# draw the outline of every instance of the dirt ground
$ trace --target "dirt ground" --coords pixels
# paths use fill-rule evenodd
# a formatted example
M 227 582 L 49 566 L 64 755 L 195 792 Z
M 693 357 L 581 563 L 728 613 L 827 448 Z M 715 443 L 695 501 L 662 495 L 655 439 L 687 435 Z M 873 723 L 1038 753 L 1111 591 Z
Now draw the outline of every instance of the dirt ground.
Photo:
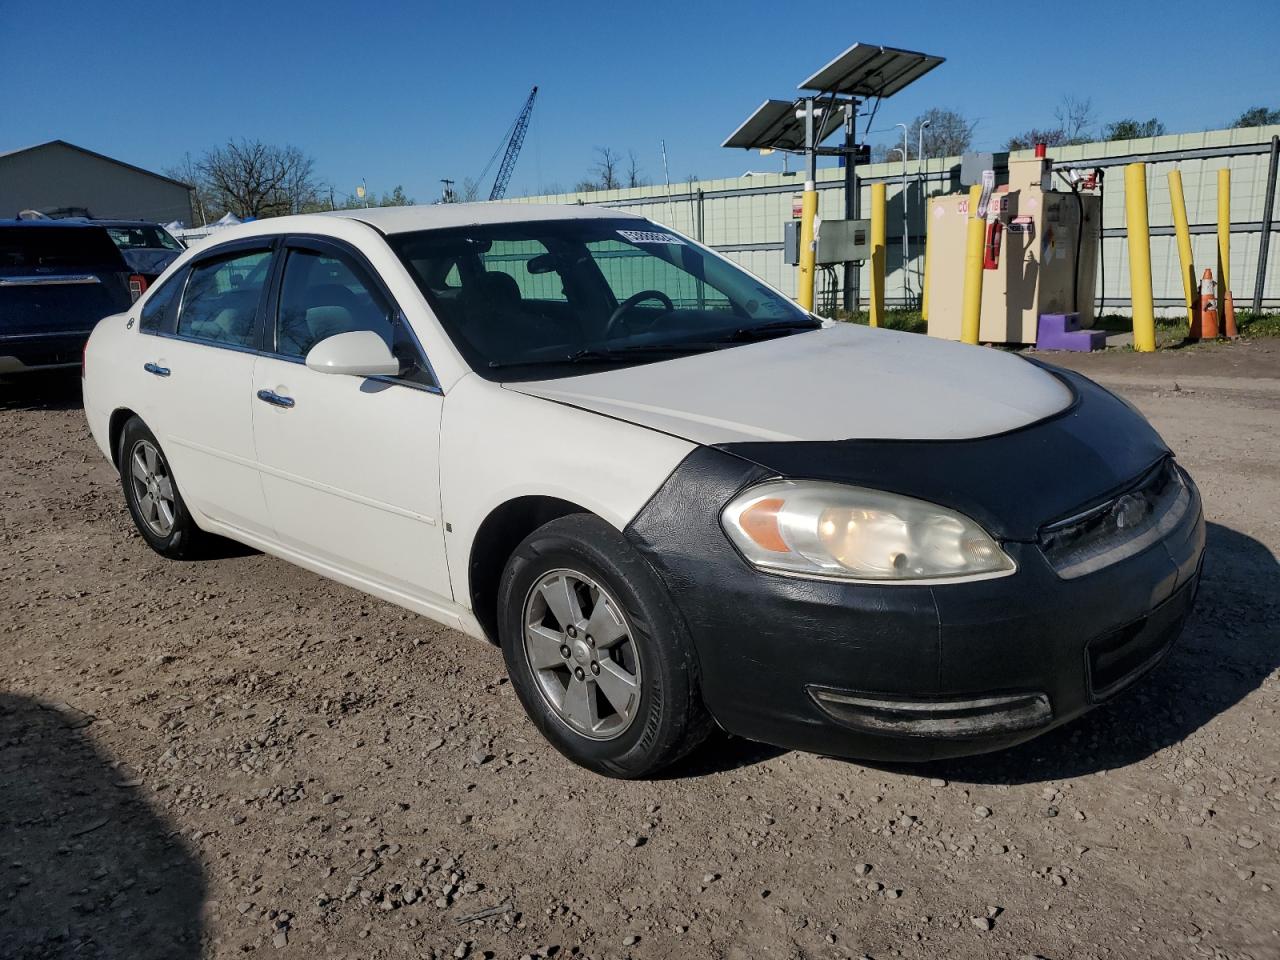
M 113 472 L 90 443 L 74 378 L 0 387 L 0 958 L 389 957 L 975 958 L 1280 957 L 1280 446 L 1280 344 L 1261 342 L 1138 355 L 1122 351 L 1064 361 L 1120 391 L 1150 417 L 1201 485 L 1211 526 L 1200 605 L 1176 653 L 1140 687 L 1068 727 L 1006 753 L 921 767 L 879 768 L 757 746 L 719 735 L 662 781 L 611 782 L 568 765 L 525 722 L 496 650 L 268 557 L 232 548 L 216 559 L 181 564 L 156 557 L 131 528 Z

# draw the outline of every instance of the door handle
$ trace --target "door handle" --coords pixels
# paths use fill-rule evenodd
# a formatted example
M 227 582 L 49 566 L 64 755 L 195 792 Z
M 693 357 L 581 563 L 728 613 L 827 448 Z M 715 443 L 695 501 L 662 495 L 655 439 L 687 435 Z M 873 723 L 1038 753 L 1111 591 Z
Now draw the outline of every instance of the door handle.
M 143 369 L 147 372 L 154 375 L 162 377 L 169 377 L 171 372 L 169 368 L 160 366 L 153 362 L 148 362 L 144 364 Z
M 271 390 L 263 389 L 257 391 L 257 398 L 272 405 L 284 408 L 291 408 L 295 406 L 295 402 L 293 398 L 280 395 Z

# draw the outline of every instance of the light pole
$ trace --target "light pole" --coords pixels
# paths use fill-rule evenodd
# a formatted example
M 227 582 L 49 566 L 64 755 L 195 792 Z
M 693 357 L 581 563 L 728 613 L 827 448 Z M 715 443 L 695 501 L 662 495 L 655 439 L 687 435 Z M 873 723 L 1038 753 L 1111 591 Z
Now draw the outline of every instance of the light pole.
M 911 125 L 907 123 L 895 124 L 902 129 L 902 298 L 906 299 L 911 296 L 910 245 L 910 198 L 906 189 L 906 163 L 910 154 Z
M 931 119 L 925 119 L 919 124 L 918 135 L 918 151 L 917 155 L 920 184 L 920 204 L 926 238 L 928 233 L 928 225 L 927 220 L 929 212 L 927 200 L 927 170 L 923 150 L 924 128 L 930 125 Z M 924 287 L 924 269 L 922 261 L 918 274 L 922 299 Z
M 906 146 L 902 148 L 892 148 L 890 152 L 899 152 L 902 156 L 903 166 L 901 196 L 903 206 L 902 227 L 902 260 L 901 267 L 904 292 L 903 297 L 905 304 L 910 295 L 907 270 L 908 264 L 908 248 L 906 196 L 906 175 L 907 153 Z

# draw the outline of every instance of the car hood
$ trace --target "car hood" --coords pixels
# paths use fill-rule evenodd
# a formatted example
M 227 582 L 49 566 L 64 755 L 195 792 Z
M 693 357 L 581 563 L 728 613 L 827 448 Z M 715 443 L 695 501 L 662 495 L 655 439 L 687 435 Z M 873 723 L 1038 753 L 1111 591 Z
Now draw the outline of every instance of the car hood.
M 127 248 L 120 251 L 132 272 L 148 275 L 160 275 L 176 259 L 180 252 L 159 248 Z
M 508 389 L 585 409 L 707 445 L 752 441 L 822 441 L 856 439 L 968 439 L 1002 433 L 1051 416 L 1072 404 L 1072 393 L 1056 376 L 1011 354 L 918 335 L 839 323 L 813 331 L 670 360 L 552 380 L 504 384 Z

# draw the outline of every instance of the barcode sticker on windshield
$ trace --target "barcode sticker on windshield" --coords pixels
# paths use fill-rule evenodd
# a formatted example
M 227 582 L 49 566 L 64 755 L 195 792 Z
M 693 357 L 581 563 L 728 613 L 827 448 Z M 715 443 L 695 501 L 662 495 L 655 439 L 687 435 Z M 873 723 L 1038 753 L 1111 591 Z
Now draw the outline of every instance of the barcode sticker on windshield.
M 632 243 L 641 244 L 662 244 L 685 245 L 685 242 L 676 236 L 668 233 L 649 231 L 618 230 L 618 234 L 624 239 Z

